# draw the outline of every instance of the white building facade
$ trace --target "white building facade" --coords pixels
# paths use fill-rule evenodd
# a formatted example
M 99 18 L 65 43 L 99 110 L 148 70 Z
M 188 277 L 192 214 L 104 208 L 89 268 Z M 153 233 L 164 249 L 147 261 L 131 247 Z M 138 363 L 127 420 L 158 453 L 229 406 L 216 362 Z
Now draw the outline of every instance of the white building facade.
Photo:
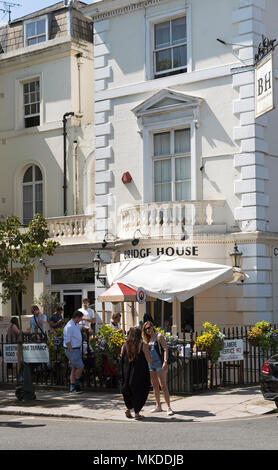
M 220 326 L 251 325 L 262 319 L 275 323 L 278 319 L 277 275 L 278 265 L 278 219 L 275 204 L 277 196 L 277 109 L 255 120 L 254 57 L 263 34 L 272 40 L 276 35 L 277 2 L 273 0 L 214 0 L 209 2 L 184 0 L 101 0 L 83 8 L 82 12 L 94 22 L 94 107 L 95 117 L 94 136 L 95 158 L 95 238 L 100 241 L 105 238 L 109 243 L 105 250 L 113 256 L 113 261 L 159 254 L 175 255 L 215 263 L 231 265 L 230 253 L 236 243 L 242 253 L 242 268 L 249 277 L 244 283 L 218 285 L 183 303 L 147 305 L 138 309 L 139 320 L 145 311 L 153 311 L 159 323 L 171 322 L 174 331 L 185 329 L 188 322 L 194 330 L 201 328 L 204 321 L 210 321 Z M 274 72 L 273 85 L 277 100 L 277 73 Z M 136 246 L 130 242 L 135 238 L 140 238 Z M 96 295 L 102 292 L 103 286 L 99 285 Z M 276 49 L 273 62 L 278 64 Z

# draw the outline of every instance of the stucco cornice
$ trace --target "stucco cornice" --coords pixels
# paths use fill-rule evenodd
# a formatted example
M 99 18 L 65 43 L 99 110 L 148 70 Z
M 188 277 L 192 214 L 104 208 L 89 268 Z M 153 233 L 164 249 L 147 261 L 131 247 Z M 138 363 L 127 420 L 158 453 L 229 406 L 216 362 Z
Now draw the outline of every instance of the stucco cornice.
M 103 11 L 98 11 L 102 7 L 98 8 L 98 4 L 94 5 L 94 10 L 92 11 L 86 8 L 84 12 L 87 15 L 91 17 L 94 22 L 103 20 L 129 13 L 133 11 L 156 5 L 160 3 L 166 3 L 170 0 L 142 0 L 144 1 L 130 2 L 127 4 L 123 5 L 116 8 L 110 8 L 106 6 Z
M 26 62 L 35 61 L 33 60 L 39 59 L 46 58 L 51 55 L 67 53 L 73 51 L 79 51 L 80 49 L 89 51 L 90 55 L 92 55 L 92 48 L 88 49 L 88 43 L 75 41 L 71 36 L 66 36 L 66 37 L 58 39 L 48 41 L 46 47 L 46 43 L 41 43 L 34 48 L 32 46 L 23 48 L 1 55 L 0 60 L 1 68 L 5 66 L 14 65 L 18 64 L 21 66 Z

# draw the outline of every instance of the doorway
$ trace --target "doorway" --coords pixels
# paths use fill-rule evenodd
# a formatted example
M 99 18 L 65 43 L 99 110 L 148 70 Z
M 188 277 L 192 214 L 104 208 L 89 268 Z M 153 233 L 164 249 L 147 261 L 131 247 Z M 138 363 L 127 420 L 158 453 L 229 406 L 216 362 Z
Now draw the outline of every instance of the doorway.
M 153 317 L 155 326 L 162 328 L 164 331 L 169 332 L 171 331 L 172 323 L 172 303 L 166 302 L 159 299 L 158 299 L 154 302 L 147 302 L 146 305 L 146 313 L 152 316 L 152 310 L 151 303 L 153 303 Z
M 64 318 L 71 318 L 73 313 L 82 307 L 82 293 L 66 292 L 64 290 L 63 295 L 64 314 Z
M 185 301 L 180 304 L 181 306 L 181 331 L 188 332 L 194 331 L 194 297 L 191 297 Z

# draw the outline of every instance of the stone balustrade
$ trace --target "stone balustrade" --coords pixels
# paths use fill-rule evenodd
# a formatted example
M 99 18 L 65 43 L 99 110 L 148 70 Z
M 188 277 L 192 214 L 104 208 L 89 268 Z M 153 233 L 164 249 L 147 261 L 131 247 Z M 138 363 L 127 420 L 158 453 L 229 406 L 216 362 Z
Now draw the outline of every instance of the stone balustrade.
M 121 212 L 121 222 L 118 234 L 118 238 L 126 238 L 133 237 L 136 230 L 140 229 L 142 236 L 153 237 L 162 237 L 167 238 L 188 236 L 192 233 L 226 233 L 225 212 L 225 201 L 221 200 L 217 200 L 211 201 L 207 200 L 205 201 L 185 201 L 173 202 L 147 203 L 125 208 Z
M 94 221 L 94 215 L 70 215 L 72 216 L 55 217 L 51 218 L 47 218 L 47 222 L 49 233 L 49 237 L 54 240 L 59 241 L 61 245 L 76 244 L 96 241 L 95 240 Z

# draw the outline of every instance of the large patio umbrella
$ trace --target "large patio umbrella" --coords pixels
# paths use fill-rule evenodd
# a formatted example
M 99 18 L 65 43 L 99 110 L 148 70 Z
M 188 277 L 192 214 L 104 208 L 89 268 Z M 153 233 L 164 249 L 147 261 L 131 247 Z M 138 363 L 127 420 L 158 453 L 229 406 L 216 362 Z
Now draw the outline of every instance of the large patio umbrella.
M 244 280 L 245 276 L 241 271 L 230 266 L 204 262 L 178 257 L 172 257 L 165 255 L 159 256 L 151 256 L 141 259 L 133 259 L 107 265 L 107 275 L 109 284 L 114 283 L 122 283 L 135 290 L 140 287 L 145 289 L 148 296 L 166 301 L 171 302 L 176 298 L 182 302 L 193 296 L 222 282 L 235 282 L 239 280 Z

